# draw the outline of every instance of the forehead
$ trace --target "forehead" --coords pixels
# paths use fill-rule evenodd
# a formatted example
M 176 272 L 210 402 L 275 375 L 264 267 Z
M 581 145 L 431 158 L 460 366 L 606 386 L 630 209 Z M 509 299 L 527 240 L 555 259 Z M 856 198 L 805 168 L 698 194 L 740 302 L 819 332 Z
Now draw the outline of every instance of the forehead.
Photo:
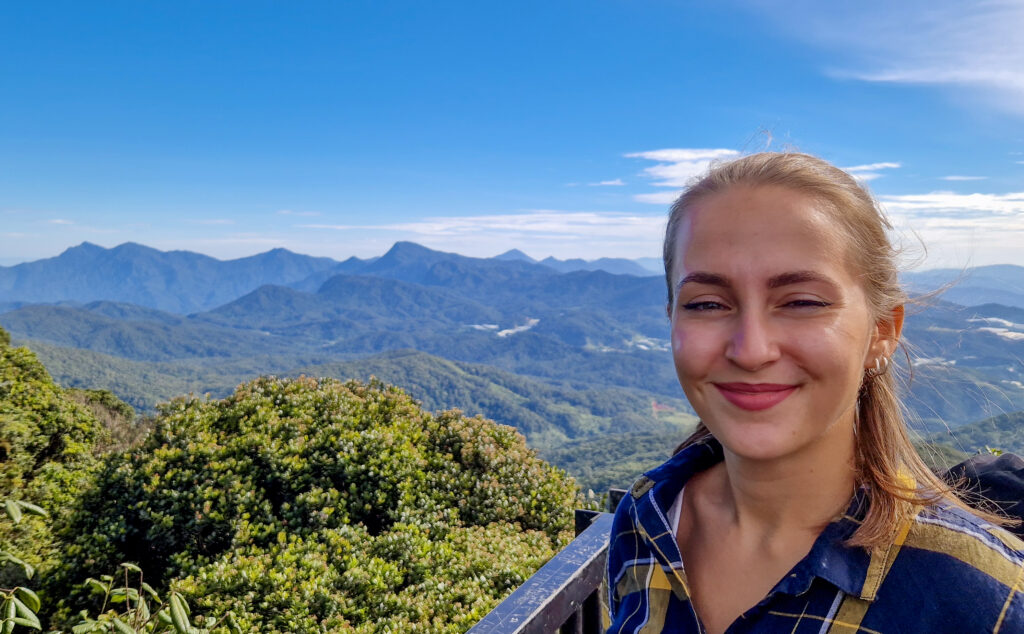
M 701 199 L 691 206 L 680 224 L 676 239 L 676 277 L 687 271 L 712 268 L 724 269 L 748 267 L 757 270 L 801 270 L 826 268 L 850 278 L 855 277 L 850 256 L 850 240 L 827 206 L 810 196 L 794 189 L 777 186 L 735 186 Z

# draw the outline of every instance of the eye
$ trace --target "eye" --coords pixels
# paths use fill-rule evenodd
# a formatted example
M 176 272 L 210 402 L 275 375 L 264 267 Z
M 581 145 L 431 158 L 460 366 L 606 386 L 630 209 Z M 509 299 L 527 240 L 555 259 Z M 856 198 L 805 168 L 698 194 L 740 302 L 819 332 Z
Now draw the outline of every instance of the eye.
M 783 305 L 786 307 L 797 308 L 824 308 L 832 305 L 831 303 L 823 300 L 803 299 L 796 299 L 787 302 Z
M 718 302 L 712 301 L 697 301 L 684 304 L 682 309 L 690 311 L 700 312 L 725 309 L 725 306 Z

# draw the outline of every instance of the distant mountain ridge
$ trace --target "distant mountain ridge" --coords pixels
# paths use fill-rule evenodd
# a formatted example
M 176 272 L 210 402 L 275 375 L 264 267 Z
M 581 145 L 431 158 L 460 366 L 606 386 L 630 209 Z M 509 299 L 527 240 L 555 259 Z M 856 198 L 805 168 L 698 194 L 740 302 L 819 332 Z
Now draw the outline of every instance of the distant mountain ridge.
M 522 275 L 583 270 L 642 276 L 652 273 L 628 259 L 604 258 L 590 262 L 578 259 L 564 261 L 550 258 L 539 264 L 521 252 L 508 252 L 494 258 L 475 258 L 432 250 L 410 242 L 397 242 L 384 256 L 364 259 L 351 257 L 343 261 L 299 254 L 280 248 L 235 260 L 221 260 L 189 251 L 162 251 L 136 243 L 125 243 L 109 249 L 84 241 L 57 256 L 7 267 L 0 266 L 0 311 L 35 303 L 91 302 L 100 300 L 133 304 L 179 314 L 189 314 L 209 310 L 232 301 L 264 285 L 288 286 L 308 292 L 316 292 L 325 281 L 338 274 L 378 275 L 412 282 L 443 285 L 445 279 L 473 270 L 485 275 L 495 271 L 508 271 L 505 265 L 518 266 Z M 425 264 L 432 269 L 433 281 L 416 279 Z M 496 265 L 488 270 L 485 263 Z
M 1020 308 L 1024 308 L 1024 267 L 1013 265 L 989 265 L 965 269 L 935 269 L 904 274 L 903 280 L 912 292 L 925 293 L 941 290 L 940 296 L 943 300 L 966 306 L 976 306 L 986 304 L 998 304 Z

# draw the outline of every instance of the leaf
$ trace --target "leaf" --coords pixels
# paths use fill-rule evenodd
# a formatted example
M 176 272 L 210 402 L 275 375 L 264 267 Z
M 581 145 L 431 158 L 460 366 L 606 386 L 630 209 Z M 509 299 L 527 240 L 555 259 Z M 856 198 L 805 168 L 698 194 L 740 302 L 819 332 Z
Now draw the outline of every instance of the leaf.
M 11 620 L 21 625 L 41 630 L 41 625 L 39 619 L 31 609 L 16 597 L 12 597 L 11 600 L 18 615 Z M 10 613 L 10 607 L 7 612 Z
M 10 553 L 2 551 L 0 551 L 0 561 L 6 561 L 22 567 L 24 573 L 29 580 L 33 577 L 35 570 L 33 566 Z
M 13 597 L 8 597 L 3 604 L 3 611 L 5 616 L 2 630 L 3 634 L 9 634 L 12 632 L 15 625 L 13 621 L 16 615 L 17 609 Z
M 156 602 L 161 602 L 159 596 L 153 588 L 146 582 L 141 582 L 141 588 L 153 598 Z
M 29 514 L 43 517 L 47 517 L 48 515 L 47 511 L 37 505 L 22 501 L 18 501 L 17 503 L 21 508 L 24 512 Z
M 179 634 L 191 634 L 191 627 L 186 610 L 186 604 L 177 592 L 172 592 L 170 599 L 170 606 L 171 618 L 174 626 Z
M 114 617 L 112 622 L 116 631 L 122 634 L 137 634 L 137 631 L 122 621 L 118 617 Z
M 142 574 L 141 568 L 134 564 L 128 563 L 121 563 L 120 566 L 129 570 L 135 572 Z
M 30 619 L 20 617 L 16 617 L 12 620 L 15 624 L 36 629 L 41 630 L 41 626 L 39 620 L 36 618 L 30 620 Z
M 168 625 L 173 625 L 173 621 L 168 608 L 165 608 L 160 610 L 157 614 L 158 619 L 162 622 Z
M 96 591 L 105 594 L 109 591 L 109 586 L 103 584 L 96 580 L 92 578 L 87 578 L 83 585 L 87 585 L 91 587 Z
M 18 503 L 14 500 L 7 499 L 5 502 L 6 513 L 16 526 L 22 520 L 22 512 Z
M 19 587 L 14 589 L 16 594 L 33 612 L 37 612 L 40 610 L 41 604 L 39 597 L 30 589 L 23 587 Z

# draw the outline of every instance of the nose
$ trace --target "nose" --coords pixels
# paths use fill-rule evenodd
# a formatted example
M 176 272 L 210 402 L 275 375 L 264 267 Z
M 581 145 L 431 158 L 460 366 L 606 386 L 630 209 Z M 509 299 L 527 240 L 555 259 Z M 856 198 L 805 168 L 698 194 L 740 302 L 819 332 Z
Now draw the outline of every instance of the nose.
M 737 315 L 732 331 L 728 339 L 725 356 L 730 361 L 737 366 L 748 371 L 755 371 L 762 368 L 778 359 L 780 354 L 778 343 L 765 316 L 754 312 L 746 312 Z

